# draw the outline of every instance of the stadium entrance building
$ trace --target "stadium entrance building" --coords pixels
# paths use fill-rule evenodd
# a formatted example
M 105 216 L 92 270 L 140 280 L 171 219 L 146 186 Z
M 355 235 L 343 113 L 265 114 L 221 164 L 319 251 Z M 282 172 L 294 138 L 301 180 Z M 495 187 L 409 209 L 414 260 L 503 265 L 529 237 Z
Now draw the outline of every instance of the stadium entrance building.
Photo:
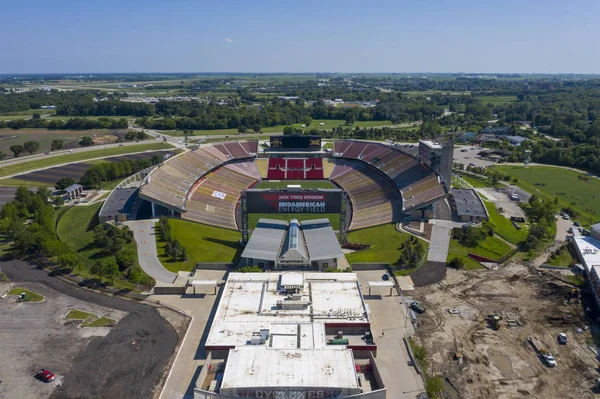
M 279 220 L 261 218 L 258 223 L 243 252 L 241 263 L 248 266 L 257 266 L 265 268 L 284 269 L 312 269 L 321 270 L 329 268 L 339 268 L 344 269 L 349 266 L 328 219 L 319 219 L 300 222 L 296 219 L 292 219 L 289 223 Z

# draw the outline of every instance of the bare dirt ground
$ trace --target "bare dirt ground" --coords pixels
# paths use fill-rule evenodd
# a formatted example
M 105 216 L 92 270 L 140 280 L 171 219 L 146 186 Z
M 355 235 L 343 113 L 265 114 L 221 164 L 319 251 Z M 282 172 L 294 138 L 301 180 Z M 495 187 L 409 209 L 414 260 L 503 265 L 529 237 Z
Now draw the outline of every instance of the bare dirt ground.
M 598 330 L 594 324 L 589 331 L 585 327 L 589 324 L 584 315 L 584 306 L 580 301 L 564 304 L 572 289 L 551 275 L 520 265 L 512 264 L 497 271 L 458 271 L 450 269 L 444 282 L 418 289 L 413 296 L 426 305 L 427 312 L 419 318 L 418 336 L 427 350 L 432 372 L 445 378 L 448 386 L 455 387 L 445 396 L 453 398 L 594 398 L 593 386 L 600 374 L 597 370 L 599 362 L 590 330 Z M 538 338 L 556 359 L 558 366 L 552 369 L 544 364 L 528 341 L 528 337 Z M 500 330 L 493 330 L 486 320 L 486 316 L 493 313 L 503 316 Z M 569 341 L 567 345 L 559 345 L 557 339 L 559 332 L 567 333 Z M 461 314 L 453 315 L 448 312 L 448 308 L 457 308 Z M 456 351 L 463 355 L 462 361 L 454 360 Z M 506 320 L 513 320 L 521 325 L 508 326 Z M 580 334 L 575 331 L 579 328 L 585 329 Z M 584 297 L 584 303 L 591 298 Z

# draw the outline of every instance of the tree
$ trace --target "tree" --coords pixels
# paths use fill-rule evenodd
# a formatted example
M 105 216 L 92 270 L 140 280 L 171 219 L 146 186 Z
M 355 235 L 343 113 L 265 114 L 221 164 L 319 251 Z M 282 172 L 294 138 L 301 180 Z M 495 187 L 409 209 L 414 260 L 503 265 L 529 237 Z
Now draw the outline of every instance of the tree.
M 295 129 L 291 126 L 285 126 L 283 130 L 283 134 L 286 135 L 291 135 L 295 133 Z
M 111 258 L 109 258 L 102 261 L 101 266 L 102 270 L 102 274 L 106 277 L 110 279 L 111 283 L 111 286 L 114 282 L 114 278 L 120 276 L 120 273 L 119 268 L 116 262 Z
M 30 154 L 33 154 L 38 151 L 40 146 L 39 142 L 33 141 L 28 141 L 23 144 L 24 151 Z
M 1 151 L 0 152 L 0 160 L 2 160 L 6 157 L 6 153 L 5 153 Z
M 10 147 L 10 151 L 13 152 L 13 156 L 16 157 L 17 157 L 22 154 L 25 150 L 23 146 L 21 145 L 14 145 Z
M 94 143 L 93 139 L 89 136 L 85 136 L 79 141 L 79 145 L 83 147 L 86 147 L 94 145 Z
M 182 247 L 180 255 L 180 260 L 185 262 L 186 260 L 187 262 L 188 258 L 187 251 L 185 247 Z
M 76 184 L 76 182 L 73 178 L 69 177 L 64 177 L 60 179 L 59 179 L 55 185 L 55 188 L 59 190 L 63 190 L 70 186 L 74 184 Z
M 69 272 L 72 270 L 77 268 L 81 263 L 79 257 L 75 254 L 67 252 L 68 253 L 63 253 L 59 255 L 58 262 L 59 265 L 64 272 Z
M 239 133 L 246 133 L 247 131 L 247 130 L 246 126 L 243 125 L 239 125 L 237 129 Z
M 63 148 L 64 144 L 63 140 L 53 140 L 51 144 L 51 151 L 54 151 L 59 150 Z
M 133 251 L 129 250 L 122 250 L 115 255 L 115 259 L 117 264 L 118 265 L 120 270 L 124 270 L 134 265 L 135 263 L 135 254 Z
M 449 262 L 448 262 L 447 266 L 450 267 L 457 269 L 463 269 L 465 266 L 464 260 L 461 258 L 455 257 Z
M 90 266 L 89 271 L 92 276 L 96 275 L 97 276 L 101 279 L 99 280 L 102 281 L 103 269 L 101 264 L 99 263 L 101 262 L 93 262 Z

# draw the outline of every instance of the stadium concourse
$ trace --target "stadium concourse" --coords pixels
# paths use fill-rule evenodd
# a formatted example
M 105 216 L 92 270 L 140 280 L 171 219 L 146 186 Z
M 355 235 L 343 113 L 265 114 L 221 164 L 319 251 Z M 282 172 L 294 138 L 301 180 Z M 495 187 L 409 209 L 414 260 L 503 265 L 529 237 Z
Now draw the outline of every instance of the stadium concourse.
M 323 151 L 319 146 L 308 151 L 276 151 L 260 148 L 257 141 L 239 141 L 208 144 L 170 158 L 158 167 L 144 180 L 139 193 L 140 197 L 151 202 L 153 215 L 166 214 L 209 225 L 236 230 L 240 228 L 240 198 L 243 191 L 264 180 L 329 180 L 346 192 L 349 198 L 351 207 L 348 230 L 354 230 L 403 220 L 407 216 L 422 217 L 432 210 L 431 205 L 447 196 L 448 190 L 439 173 L 422 160 L 394 146 L 382 143 L 345 140 L 334 140 L 333 151 Z

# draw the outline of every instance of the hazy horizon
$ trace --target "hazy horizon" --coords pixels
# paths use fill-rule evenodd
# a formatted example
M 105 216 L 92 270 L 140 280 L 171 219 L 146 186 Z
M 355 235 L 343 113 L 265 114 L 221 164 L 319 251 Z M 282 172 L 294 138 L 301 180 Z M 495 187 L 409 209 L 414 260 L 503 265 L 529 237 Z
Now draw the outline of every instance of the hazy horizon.
M 85 2 L 74 0 L 58 0 L 51 2 L 34 0 L 29 2 L 16 2 L 3 9 L 3 22 L 0 27 L 0 74 L 27 74 L 176 73 L 180 71 L 198 71 L 194 73 L 310 73 L 316 71 L 336 71 L 328 73 L 451 73 L 484 74 L 600 74 L 600 55 L 595 49 L 600 26 L 596 21 L 600 11 L 600 2 L 592 0 L 574 0 L 568 3 L 557 0 L 509 0 L 492 4 L 475 0 L 408 2 L 386 0 L 369 7 L 357 0 L 319 2 L 312 0 L 290 4 L 278 1 L 248 2 L 237 0 L 215 2 L 174 0 L 166 4 L 157 0 Z

